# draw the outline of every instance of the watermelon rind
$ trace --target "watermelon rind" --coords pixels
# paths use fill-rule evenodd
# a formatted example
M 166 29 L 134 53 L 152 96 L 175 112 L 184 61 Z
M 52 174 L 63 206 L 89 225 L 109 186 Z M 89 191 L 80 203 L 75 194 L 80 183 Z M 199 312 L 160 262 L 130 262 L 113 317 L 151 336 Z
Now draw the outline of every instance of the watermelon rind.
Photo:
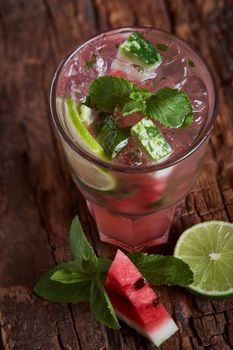
M 157 328 L 153 331 L 149 333 L 144 330 L 139 326 L 114 308 L 115 311 L 118 318 L 124 322 L 130 327 L 134 329 L 140 334 L 145 337 L 158 347 L 165 341 L 175 334 L 179 329 L 175 322 L 171 319 L 167 320 L 159 327 L 155 327 Z

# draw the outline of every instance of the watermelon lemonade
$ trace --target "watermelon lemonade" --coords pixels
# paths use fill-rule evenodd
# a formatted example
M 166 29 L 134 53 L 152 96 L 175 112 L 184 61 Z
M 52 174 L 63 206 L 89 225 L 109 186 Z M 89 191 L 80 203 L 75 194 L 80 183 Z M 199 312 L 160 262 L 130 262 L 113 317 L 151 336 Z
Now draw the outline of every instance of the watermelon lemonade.
M 86 199 L 89 210 L 96 222 L 101 240 L 110 243 L 115 244 L 129 251 L 137 250 L 167 242 L 171 224 L 177 214 L 177 209 L 190 189 L 197 176 L 202 163 L 205 149 L 216 115 L 216 98 L 214 84 L 210 72 L 199 56 L 184 42 L 168 33 L 148 28 L 135 28 L 118 29 L 100 34 L 78 47 L 61 63 L 54 77 L 51 93 L 51 106 L 53 118 L 61 138 L 73 180 Z

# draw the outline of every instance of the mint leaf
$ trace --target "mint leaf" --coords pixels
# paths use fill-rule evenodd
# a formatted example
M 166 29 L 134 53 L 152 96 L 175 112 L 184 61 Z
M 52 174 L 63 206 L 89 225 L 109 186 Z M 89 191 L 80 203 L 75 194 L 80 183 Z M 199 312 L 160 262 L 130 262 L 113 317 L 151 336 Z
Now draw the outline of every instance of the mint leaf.
M 75 257 L 75 261 L 79 268 L 79 270 L 89 272 L 94 271 L 96 270 L 97 262 L 97 258 L 94 251 L 92 247 L 87 240 L 83 232 L 78 216 L 76 216 L 73 220 L 71 225 L 69 238 L 70 244 L 71 249 Z
M 122 106 L 129 101 L 129 97 L 131 92 L 139 90 L 137 86 L 129 81 L 118 77 L 108 76 L 104 76 L 98 78 L 91 83 L 89 87 L 89 97 L 92 105 L 103 111 L 112 113 L 117 105 Z
M 114 118 L 114 117 L 107 115 L 102 122 L 98 127 L 99 132 L 98 137 L 98 141 L 104 150 L 106 154 L 109 158 L 114 158 L 121 149 L 128 143 L 128 138 L 129 140 L 130 133 L 129 129 L 123 128 L 125 129 L 123 129 L 119 127 L 117 122 Z
M 152 96 L 154 94 L 150 92 L 145 89 L 138 89 L 140 90 L 131 93 L 129 97 L 134 100 L 141 101 L 142 101 Z
M 155 94 L 153 94 L 147 90 L 141 88 L 125 79 L 111 76 L 104 76 L 97 79 L 90 84 L 88 97 L 90 105 L 101 110 L 101 111 L 113 113 L 117 106 L 122 112 L 123 116 L 131 114 L 135 112 L 141 112 L 147 117 L 156 119 L 162 124 L 171 128 L 177 128 L 189 125 L 192 121 L 192 106 L 188 96 L 185 92 L 175 89 L 167 87 L 160 90 Z
M 116 315 L 110 300 L 106 292 L 100 277 L 98 275 L 93 279 L 91 287 L 90 304 L 91 310 L 97 321 L 101 322 L 101 323 L 110 328 L 115 329 L 119 329 L 120 327 L 119 323 L 117 319 Z
M 187 126 L 191 124 L 193 121 L 193 114 L 191 113 L 189 114 L 187 114 L 181 126 L 182 128 Z
M 146 102 L 143 100 L 133 100 L 128 102 L 123 106 L 123 107 L 121 111 L 123 116 L 125 116 L 131 114 L 135 112 L 144 112 L 144 111 L 146 107 Z
M 57 271 L 51 276 L 51 280 L 66 284 L 69 284 L 88 280 L 88 278 L 92 278 L 93 274 L 89 274 L 83 271 L 79 271 L 79 267 L 76 262 L 68 262 L 63 264 L 62 263 L 62 268 Z
M 58 282 L 52 280 L 51 278 L 56 272 L 60 270 L 64 267 L 64 268 L 68 265 L 65 263 L 57 266 L 51 269 L 44 274 L 39 280 L 34 288 L 35 293 L 39 296 L 47 300 L 55 302 L 67 302 L 76 303 L 80 302 L 89 301 L 90 297 L 91 281 L 89 280 L 75 283 L 71 284 L 65 284 Z
M 188 97 L 187 94 L 182 91 L 167 87 L 158 91 L 154 96 L 150 97 L 147 101 L 146 115 L 151 118 L 154 118 L 164 125 L 171 128 L 177 128 L 181 126 L 184 122 L 187 116 L 192 114 L 192 106 Z
M 144 253 L 140 253 L 136 252 L 128 255 L 131 261 L 134 263 L 141 273 L 147 280 L 151 285 L 167 285 L 171 286 L 172 285 L 187 286 L 193 282 L 193 273 L 190 269 L 188 265 L 181 260 L 176 258 L 173 256 L 151 255 Z
M 98 260 L 98 264 L 97 271 L 100 273 L 107 273 L 112 263 L 112 260 L 104 257 L 99 257 Z

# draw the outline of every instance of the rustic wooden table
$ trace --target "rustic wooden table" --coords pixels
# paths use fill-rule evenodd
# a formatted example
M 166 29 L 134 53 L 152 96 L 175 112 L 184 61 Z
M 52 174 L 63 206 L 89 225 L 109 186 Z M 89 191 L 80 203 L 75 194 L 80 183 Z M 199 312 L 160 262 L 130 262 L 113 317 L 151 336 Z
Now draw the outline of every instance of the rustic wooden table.
M 51 78 L 58 63 L 73 47 L 95 33 L 114 27 L 130 25 L 146 25 L 163 29 L 176 34 L 197 48 L 213 69 L 216 77 L 220 99 L 219 115 L 214 132 L 210 141 L 204 167 L 199 179 L 186 199 L 185 208 L 180 218 L 172 228 L 172 234 L 175 239 L 185 228 L 202 221 L 213 219 L 233 221 L 233 86 L 233 1 L 203 0 L 144 0 L 140 3 L 134 0 L 42 0 L 1 0 L 0 15 L 0 51 L 1 93 L 0 136 L 0 223 L 1 257 L 0 274 L 1 278 L 0 301 L 1 345 L 3 349 L 32 350 L 40 349 L 45 350 L 94 350 L 153 349 L 152 345 L 124 324 L 119 332 L 106 329 L 94 320 L 86 304 L 73 305 L 48 303 L 35 296 L 32 289 L 39 276 L 56 263 L 71 258 L 67 240 L 67 231 L 72 218 L 77 209 L 85 229 L 97 252 L 111 256 L 115 249 L 99 242 L 95 226 L 87 210 L 82 197 L 75 188 L 69 176 L 61 147 L 49 118 L 48 96 Z M 225 350 L 233 348 L 233 299 L 222 301 L 206 301 L 192 295 L 180 288 L 161 288 L 163 300 L 179 325 L 181 331 L 163 345 L 161 349 L 180 350 L 198 349 Z M 171 253 L 172 243 L 164 248 Z

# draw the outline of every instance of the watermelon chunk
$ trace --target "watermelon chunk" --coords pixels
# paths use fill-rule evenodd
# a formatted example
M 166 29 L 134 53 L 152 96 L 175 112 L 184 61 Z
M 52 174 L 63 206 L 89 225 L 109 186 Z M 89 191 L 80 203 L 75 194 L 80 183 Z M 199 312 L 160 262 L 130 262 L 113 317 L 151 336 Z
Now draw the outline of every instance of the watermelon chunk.
M 116 255 L 109 270 L 105 285 L 107 292 L 117 315 L 121 319 L 130 326 L 153 342 L 157 347 L 170 337 L 179 329 L 163 305 L 159 300 L 154 290 L 149 285 L 147 281 L 143 277 L 136 267 L 122 251 L 118 250 Z

